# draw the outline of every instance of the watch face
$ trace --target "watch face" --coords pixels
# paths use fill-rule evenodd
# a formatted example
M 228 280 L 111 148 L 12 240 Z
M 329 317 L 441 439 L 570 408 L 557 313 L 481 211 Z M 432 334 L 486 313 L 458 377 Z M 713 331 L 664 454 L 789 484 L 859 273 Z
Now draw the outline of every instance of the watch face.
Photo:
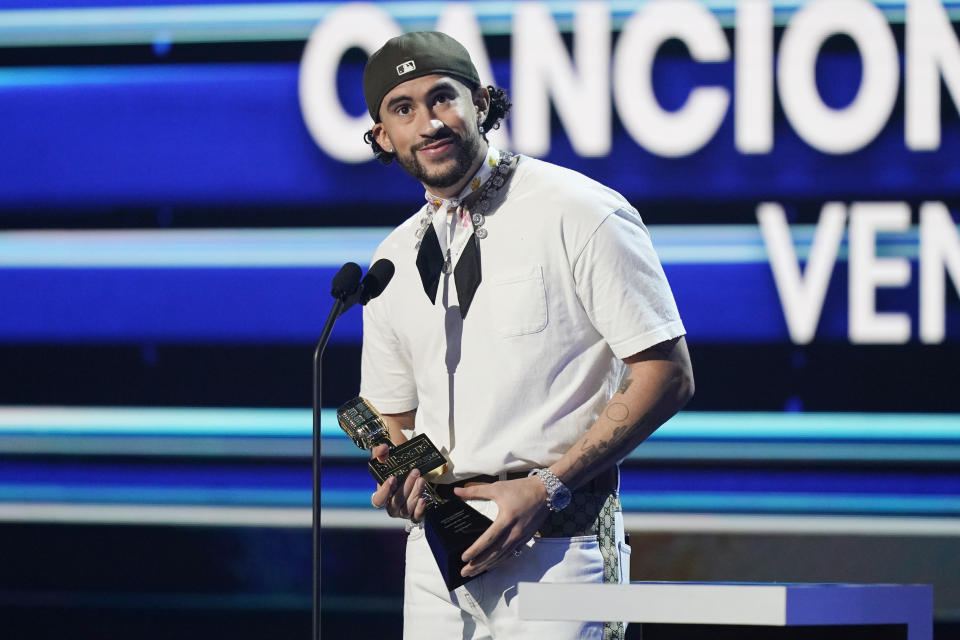
M 562 486 L 556 490 L 556 491 L 552 497 L 551 502 L 551 506 L 553 510 L 558 511 L 563 509 L 568 506 L 571 500 L 571 492 L 566 486 Z

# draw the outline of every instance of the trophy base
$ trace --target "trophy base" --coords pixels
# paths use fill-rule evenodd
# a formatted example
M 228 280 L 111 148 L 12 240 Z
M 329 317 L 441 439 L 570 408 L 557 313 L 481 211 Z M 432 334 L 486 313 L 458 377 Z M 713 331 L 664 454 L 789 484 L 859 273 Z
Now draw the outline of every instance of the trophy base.
M 465 577 L 460 574 L 465 564 L 460 557 L 493 522 L 460 499 L 452 499 L 427 509 L 424 523 L 426 537 L 448 589 L 453 590 L 477 576 Z
M 446 460 L 424 433 L 413 438 L 399 445 L 393 446 L 386 462 L 380 462 L 374 458 L 368 462 L 369 470 L 379 484 L 383 484 L 389 477 L 395 476 L 401 483 L 414 468 L 419 469 L 423 476 L 427 476 L 431 471 L 444 467 Z

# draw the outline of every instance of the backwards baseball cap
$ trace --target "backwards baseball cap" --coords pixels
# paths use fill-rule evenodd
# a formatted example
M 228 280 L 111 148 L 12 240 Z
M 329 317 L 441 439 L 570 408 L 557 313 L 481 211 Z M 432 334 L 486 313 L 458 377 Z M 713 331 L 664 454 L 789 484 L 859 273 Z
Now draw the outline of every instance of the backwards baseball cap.
M 401 83 L 423 76 L 433 74 L 447 74 L 457 76 L 476 86 L 480 85 L 479 75 L 466 49 L 453 38 L 441 32 L 424 31 L 407 33 L 389 40 L 368 59 L 363 76 L 363 90 L 369 113 L 375 122 L 380 122 L 379 109 L 386 94 Z

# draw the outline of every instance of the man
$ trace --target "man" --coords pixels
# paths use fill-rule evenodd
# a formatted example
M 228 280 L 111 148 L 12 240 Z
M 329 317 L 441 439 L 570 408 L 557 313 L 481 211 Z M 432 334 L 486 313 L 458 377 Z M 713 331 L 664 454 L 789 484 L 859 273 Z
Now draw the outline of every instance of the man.
M 484 136 L 510 108 L 503 91 L 483 87 L 465 49 L 451 37 L 424 31 L 392 39 L 370 57 L 364 75 L 365 98 L 374 124 L 366 138 L 382 162 L 394 159 L 426 188 L 426 205 L 389 235 L 375 254 L 393 261 L 397 272 L 385 293 L 365 308 L 361 395 L 382 412 L 395 444 L 425 432 L 450 461 L 439 483 L 493 519 L 493 524 L 464 554 L 464 575 L 478 576 L 450 593 L 445 586 L 422 531 L 424 479 L 413 473 L 402 483 L 389 479 L 370 497 L 373 506 L 410 521 L 406 558 L 404 638 L 520 638 L 524 639 L 623 638 L 622 623 L 528 622 L 517 618 L 516 584 L 521 581 L 572 582 L 628 581 L 629 560 L 618 496 L 618 462 L 684 405 L 693 393 L 692 371 L 675 303 L 639 215 L 620 195 L 573 171 L 491 148 Z M 378 446 L 373 455 L 383 459 L 387 448 Z

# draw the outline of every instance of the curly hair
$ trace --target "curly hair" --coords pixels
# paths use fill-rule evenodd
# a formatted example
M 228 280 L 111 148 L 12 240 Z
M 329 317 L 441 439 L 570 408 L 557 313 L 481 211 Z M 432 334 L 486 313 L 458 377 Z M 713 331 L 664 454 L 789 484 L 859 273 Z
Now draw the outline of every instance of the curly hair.
M 482 125 L 483 129 L 481 136 L 487 142 L 487 132 L 498 129 L 503 121 L 509 114 L 512 105 L 507 94 L 504 89 L 488 85 L 487 89 L 490 95 L 490 103 L 486 117 Z M 374 157 L 384 165 L 389 165 L 395 158 L 395 154 L 386 151 L 375 141 L 372 128 L 363 135 L 364 142 L 371 146 Z M 465 83 L 472 91 L 478 87 Z

